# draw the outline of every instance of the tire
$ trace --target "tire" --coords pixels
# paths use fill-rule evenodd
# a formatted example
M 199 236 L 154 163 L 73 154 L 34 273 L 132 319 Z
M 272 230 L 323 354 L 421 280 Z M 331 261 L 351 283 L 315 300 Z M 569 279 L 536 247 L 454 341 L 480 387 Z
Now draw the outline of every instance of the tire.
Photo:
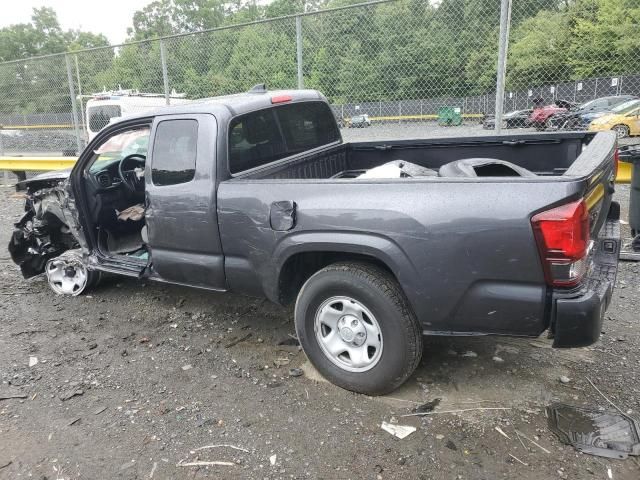
M 312 364 L 323 376 L 336 385 L 348 390 L 369 395 L 382 395 L 393 391 L 406 381 L 419 364 L 422 354 L 422 334 L 420 325 L 399 285 L 389 273 L 373 265 L 362 263 L 336 263 L 317 272 L 306 281 L 299 293 L 295 309 L 295 321 L 296 331 L 302 347 Z M 339 353 L 342 348 L 356 353 L 352 356 L 349 352 Z M 332 355 L 329 351 L 332 347 L 337 354 Z M 334 328 L 329 326 L 333 320 Z
M 97 286 L 101 278 L 101 272 L 88 269 L 81 253 L 80 250 L 69 250 L 56 257 L 51 259 L 46 263 L 45 270 L 46 276 L 50 287 L 56 294 L 65 295 L 77 296 L 85 293 Z
M 615 126 L 611 129 L 617 134 L 618 139 L 625 138 L 630 136 L 630 130 L 628 126 L 626 125 L 620 124 Z

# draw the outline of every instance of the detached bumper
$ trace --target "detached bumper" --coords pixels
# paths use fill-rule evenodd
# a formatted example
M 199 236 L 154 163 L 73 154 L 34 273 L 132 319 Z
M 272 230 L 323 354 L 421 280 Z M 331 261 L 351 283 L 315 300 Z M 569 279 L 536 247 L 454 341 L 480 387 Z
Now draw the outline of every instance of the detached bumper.
M 552 294 L 552 327 L 554 335 L 553 347 L 563 348 L 572 347 L 582 347 L 595 343 L 599 338 L 605 313 L 611 300 L 617 272 L 620 249 L 620 232 L 619 219 L 607 219 L 594 246 L 591 267 L 587 277 L 583 283 L 578 289 L 570 291 L 554 290 Z

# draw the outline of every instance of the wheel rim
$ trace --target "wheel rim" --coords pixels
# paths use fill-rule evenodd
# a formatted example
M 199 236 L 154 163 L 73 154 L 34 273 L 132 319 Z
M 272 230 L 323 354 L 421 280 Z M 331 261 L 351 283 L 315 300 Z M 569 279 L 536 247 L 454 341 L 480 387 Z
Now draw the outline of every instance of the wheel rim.
M 618 138 L 624 138 L 628 135 L 627 128 L 624 126 L 615 126 L 614 129 Z
M 371 369 L 378 363 L 381 357 L 383 346 L 383 339 L 380 327 L 375 317 L 366 306 L 352 298 L 344 296 L 336 296 L 328 299 L 320 305 L 315 315 L 314 328 L 317 341 L 326 357 L 335 365 L 344 370 L 352 372 L 363 372 Z
M 85 266 L 80 262 L 62 258 L 51 259 L 47 264 L 46 269 L 48 282 L 53 291 L 59 294 L 70 295 L 78 295 L 83 291 L 87 284 L 88 274 Z

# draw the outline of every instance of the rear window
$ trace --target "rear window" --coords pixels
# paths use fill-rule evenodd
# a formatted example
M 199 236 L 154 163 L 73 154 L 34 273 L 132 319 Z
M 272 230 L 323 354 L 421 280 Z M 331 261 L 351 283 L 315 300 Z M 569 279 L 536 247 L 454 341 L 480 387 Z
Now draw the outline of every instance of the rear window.
M 156 130 L 152 162 L 152 181 L 154 185 L 163 186 L 189 182 L 195 177 L 198 131 L 198 121 L 189 119 L 163 120 L 158 126 Z
M 109 123 L 110 119 L 121 116 L 121 108 L 117 105 L 103 105 L 99 106 L 91 107 L 88 110 L 88 122 L 90 130 L 95 133 L 99 131 Z
M 285 105 L 246 114 L 232 120 L 229 131 L 229 167 L 232 174 L 265 165 L 280 159 L 337 141 L 340 137 L 333 115 L 328 105 L 321 102 L 304 102 Z

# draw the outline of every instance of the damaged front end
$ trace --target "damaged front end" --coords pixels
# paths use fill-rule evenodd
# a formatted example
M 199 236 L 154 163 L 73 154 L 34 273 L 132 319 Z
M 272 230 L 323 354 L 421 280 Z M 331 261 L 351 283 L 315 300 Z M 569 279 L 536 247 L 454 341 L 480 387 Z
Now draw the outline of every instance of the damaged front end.
M 66 251 L 81 246 L 72 230 L 76 222 L 71 218 L 68 208 L 68 192 L 66 188 L 68 172 L 56 172 L 56 175 L 47 174 L 19 183 L 15 189 L 25 192 L 25 213 L 19 221 L 14 224 L 15 228 L 9 243 L 9 250 L 12 260 L 19 266 L 24 278 L 30 278 L 44 272 L 47 261 L 60 255 Z

